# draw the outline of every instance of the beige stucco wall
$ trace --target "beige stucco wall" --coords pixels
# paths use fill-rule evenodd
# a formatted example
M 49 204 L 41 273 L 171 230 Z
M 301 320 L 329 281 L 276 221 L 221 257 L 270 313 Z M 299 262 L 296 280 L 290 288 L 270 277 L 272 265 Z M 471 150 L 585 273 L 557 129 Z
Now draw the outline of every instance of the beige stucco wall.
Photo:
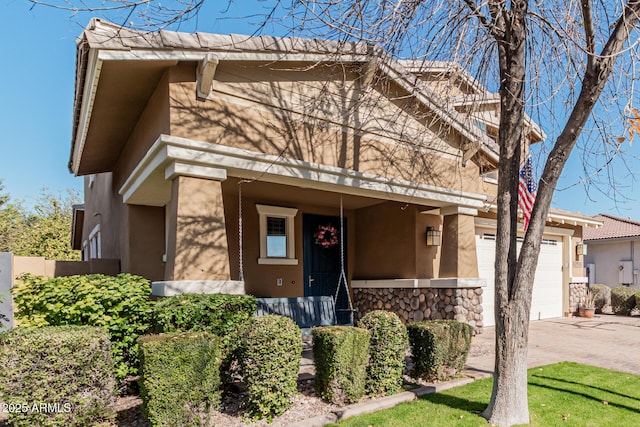
M 442 240 L 439 277 L 478 278 L 478 273 L 477 258 L 475 238 L 475 224 L 473 216 L 460 214 L 444 215 L 442 230 Z
M 589 242 L 588 247 L 588 252 L 585 258 L 585 264 L 591 263 L 595 264 L 595 282 L 613 287 L 619 286 L 619 261 L 633 261 L 633 270 L 640 268 L 640 240 L 622 240 L 624 241 Z M 639 287 L 638 275 L 633 274 L 634 287 Z
M 172 182 L 172 198 L 168 223 L 168 240 L 165 280 L 230 280 L 230 270 L 222 188 L 221 182 L 183 176 L 179 176 Z
M 117 163 L 114 169 L 114 184 L 116 191 L 119 189 L 153 144 L 161 134 L 170 134 L 168 87 L 171 74 L 168 70 L 161 80 L 156 90 L 147 103 L 147 105 L 140 117 L 120 155 Z
M 343 84 L 344 70 L 321 67 L 306 71 L 280 70 L 269 69 L 269 64 L 257 64 L 255 68 L 224 62 L 217 69 L 212 100 L 200 101 L 195 99 L 195 67 L 182 66 L 174 69 L 171 74 L 176 76 L 170 86 L 171 130 L 172 135 L 317 163 L 342 167 L 364 172 L 474 192 L 480 189 L 478 166 L 473 161 L 461 166 L 460 136 L 450 132 L 431 113 L 421 108 L 391 83 L 372 91 L 362 91 L 353 75 L 346 70 L 347 81 Z M 395 97 L 395 101 L 390 101 L 387 95 Z M 272 69 L 281 66 L 271 64 Z
M 123 271 L 132 271 L 154 280 L 215 280 L 238 279 L 237 192 L 230 191 L 227 183 L 181 177 L 174 180 L 172 199 L 167 207 L 124 206 L 118 190 L 161 133 L 364 172 L 465 191 L 492 194 L 496 186 L 481 179 L 478 165 L 472 161 L 462 167 L 459 135 L 448 132 L 434 116 L 411 100 L 392 82 L 381 82 L 371 90 L 364 90 L 352 70 L 333 67 L 320 67 L 304 71 L 292 64 L 288 71 L 283 64 L 244 64 L 223 62 L 217 69 L 212 99 L 204 101 L 195 98 L 195 64 L 181 64 L 167 70 L 132 131 L 112 173 L 98 175 L 93 188 L 86 188 L 85 238 L 97 222 L 102 226 L 103 256 L 122 259 Z M 349 276 L 369 279 L 455 277 L 477 277 L 475 250 L 473 217 L 457 216 L 443 217 L 420 213 L 424 207 L 387 202 L 347 211 L 349 238 Z M 255 203 L 282 205 L 277 194 L 254 195 L 245 199 L 245 276 L 248 293 L 286 297 L 303 295 L 302 234 L 302 215 L 306 213 L 338 216 L 338 207 L 291 200 L 284 205 L 300 209 L 295 221 L 297 266 L 258 265 L 258 219 Z M 426 246 L 424 238 L 427 225 L 443 230 L 443 245 L 439 248 Z M 186 219 L 202 216 L 204 220 L 190 225 Z M 275 286 L 278 278 L 283 278 L 283 286 Z M 164 253 L 168 255 L 166 265 L 161 261 Z
M 416 207 L 394 202 L 388 202 L 357 210 L 355 215 L 356 221 L 356 269 L 354 278 L 362 279 L 417 278 L 415 250 L 417 245 L 416 218 L 417 214 Z
M 163 280 L 164 276 L 164 263 L 162 259 L 165 249 L 165 212 L 163 207 L 155 207 L 131 205 L 126 205 L 126 228 L 127 246 L 129 250 L 126 257 L 122 259 L 123 270 L 146 278 L 152 281 Z
M 85 177 L 84 188 L 85 210 L 82 241 L 87 240 L 90 232 L 99 224 L 101 229 L 101 254 L 103 258 L 121 259 L 122 255 L 124 243 L 122 234 L 124 221 L 125 207 L 122 203 L 122 199 L 114 188 L 112 173 L 95 174 L 93 185 L 89 184 L 90 180 L 88 176 Z
M 430 226 L 437 230 L 442 230 L 442 218 L 438 215 L 433 214 L 417 213 L 416 218 L 415 248 L 416 278 L 433 278 L 440 277 L 440 267 L 441 251 L 439 246 L 426 246 L 426 228 Z
M 141 275 L 151 280 L 162 280 L 164 276 L 164 264 L 161 259 L 164 252 L 164 208 L 125 205 L 119 193 L 120 188 L 143 156 L 162 133 L 169 133 L 168 83 L 171 76 L 167 73 L 163 78 L 148 103 L 119 156 L 113 172 L 96 174 L 91 186 L 89 176 L 85 177 L 84 193 L 85 199 L 85 215 L 83 229 L 83 241 L 88 239 L 89 234 L 98 223 L 101 231 L 101 258 L 120 259 L 123 271 Z
M 96 274 L 117 275 L 120 271 L 118 260 L 110 259 L 95 259 L 88 261 L 62 261 L 48 260 L 43 257 L 33 257 L 13 256 L 12 277 L 16 278 L 24 274 L 30 274 L 47 277 L 56 277 L 89 274 Z

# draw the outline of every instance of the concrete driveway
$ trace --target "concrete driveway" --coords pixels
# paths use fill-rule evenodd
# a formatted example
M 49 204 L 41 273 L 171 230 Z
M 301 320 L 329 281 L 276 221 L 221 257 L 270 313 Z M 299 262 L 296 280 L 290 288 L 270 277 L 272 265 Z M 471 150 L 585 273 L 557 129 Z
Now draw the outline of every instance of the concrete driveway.
M 529 368 L 564 361 L 569 361 L 592 365 L 640 375 L 640 317 L 628 317 L 609 315 L 597 315 L 591 319 L 574 317 L 551 319 L 531 322 L 529 332 L 528 364 Z M 494 366 L 494 349 L 495 331 L 493 327 L 489 327 L 481 334 L 473 338 L 470 354 L 467 361 L 467 374 L 480 377 L 492 373 Z

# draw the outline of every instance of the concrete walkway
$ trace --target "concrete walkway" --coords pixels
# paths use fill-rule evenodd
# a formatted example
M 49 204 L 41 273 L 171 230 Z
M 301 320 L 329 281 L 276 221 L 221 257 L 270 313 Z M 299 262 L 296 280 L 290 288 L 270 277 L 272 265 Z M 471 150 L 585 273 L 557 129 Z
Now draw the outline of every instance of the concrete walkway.
M 629 317 L 609 315 L 597 315 L 591 319 L 574 317 L 551 319 L 531 322 L 529 330 L 528 365 L 533 367 L 565 361 L 571 361 L 640 375 L 640 317 Z M 466 367 L 469 374 L 476 377 L 485 374 L 491 374 L 494 368 L 494 352 L 495 330 L 492 326 L 484 330 L 483 334 L 474 337 Z

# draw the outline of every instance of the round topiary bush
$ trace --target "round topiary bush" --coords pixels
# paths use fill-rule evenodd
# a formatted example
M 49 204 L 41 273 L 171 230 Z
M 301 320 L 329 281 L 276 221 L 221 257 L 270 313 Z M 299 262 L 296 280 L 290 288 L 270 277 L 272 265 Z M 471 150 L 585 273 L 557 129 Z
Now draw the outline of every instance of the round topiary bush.
M 276 415 L 280 415 L 291 406 L 291 399 L 297 392 L 297 382 L 302 352 L 302 337 L 300 329 L 292 320 L 286 317 L 277 315 L 268 315 L 255 318 L 249 325 L 242 330 L 238 354 L 238 360 L 241 374 L 247 387 L 248 394 L 247 403 L 248 415 L 253 418 L 266 418 L 270 420 Z
M 388 395 L 401 391 L 403 370 L 405 365 L 405 353 L 408 348 L 408 340 L 407 329 L 398 316 L 392 312 L 379 310 L 367 313 L 360 321 L 358 326 L 371 331 L 370 346 L 370 356 L 367 371 L 366 391 L 369 395 Z
M 636 302 L 635 295 L 637 291 L 634 289 L 627 286 L 619 286 L 611 289 L 611 303 L 614 314 L 619 315 L 624 315 L 629 316 L 631 312 L 636 306 Z
M 609 286 L 602 284 L 593 284 L 588 287 L 594 295 L 595 308 L 597 313 L 602 313 L 604 308 L 611 306 L 611 289 Z

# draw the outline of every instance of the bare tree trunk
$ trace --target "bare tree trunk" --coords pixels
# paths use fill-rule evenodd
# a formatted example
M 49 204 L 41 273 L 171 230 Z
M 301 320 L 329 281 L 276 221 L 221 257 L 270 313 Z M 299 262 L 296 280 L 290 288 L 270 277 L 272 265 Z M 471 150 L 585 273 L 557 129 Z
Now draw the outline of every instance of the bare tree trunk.
M 501 109 L 499 135 L 500 157 L 497 208 L 498 212 L 498 222 L 496 244 L 495 302 L 496 324 L 496 355 L 494 381 L 491 402 L 483 414 L 493 425 L 529 424 L 526 368 L 528 329 L 530 302 L 525 299 L 519 300 L 513 298 L 517 264 L 517 220 L 519 173 L 525 126 L 524 100 L 526 69 L 525 58 L 527 1 L 522 0 L 512 2 L 512 10 L 507 10 L 505 1 L 494 1 L 489 5 L 493 24 L 492 33 L 498 42 Z
M 500 154 L 498 197 L 498 224 L 496 250 L 496 353 L 494 382 L 490 404 L 482 414 L 492 425 L 505 426 L 529 423 L 527 388 L 527 350 L 529 317 L 535 269 L 537 265 L 541 241 L 554 189 L 567 160 L 610 75 L 613 65 L 637 22 L 640 9 L 640 0 L 630 0 L 599 55 L 593 51 L 595 45 L 591 28 L 590 1 L 582 1 L 585 32 L 587 40 L 587 64 L 580 93 L 568 120 L 550 154 L 541 178 L 531 219 L 519 257 L 516 252 L 518 179 L 524 124 L 524 91 L 525 71 L 524 54 L 526 33 L 525 22 L 527 10 L 526 0 L 512 2 L 511 10 L 507 10 L 505 3 L 497 0 L 492 3 L 491 10 L 493 24 L 489 29 L 498 42 L 500 77 L 501 116 L 499 136 Z

